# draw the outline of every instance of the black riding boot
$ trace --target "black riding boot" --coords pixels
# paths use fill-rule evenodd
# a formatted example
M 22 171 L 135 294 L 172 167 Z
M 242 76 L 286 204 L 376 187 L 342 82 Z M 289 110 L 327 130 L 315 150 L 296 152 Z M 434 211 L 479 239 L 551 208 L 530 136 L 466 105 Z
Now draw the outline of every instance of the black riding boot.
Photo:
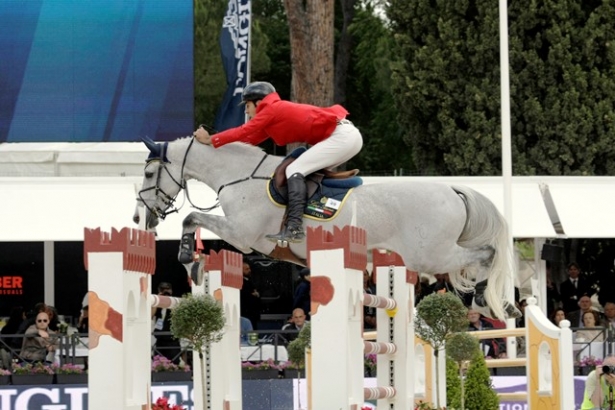
M 288 194 L 287 219 L 284 227 L 278 234 L 270 235 L 266 235 L 266 238 L 272 241 L 277 242 L 284 247 L 284 242 L 289 242 L 294 243 L 301 242 L 305 239 L 305 234 L 302 227 L 303 214 L 307 199 L 307 191 L 304 176 L 299 173 L 294 173 L 287 181 Z

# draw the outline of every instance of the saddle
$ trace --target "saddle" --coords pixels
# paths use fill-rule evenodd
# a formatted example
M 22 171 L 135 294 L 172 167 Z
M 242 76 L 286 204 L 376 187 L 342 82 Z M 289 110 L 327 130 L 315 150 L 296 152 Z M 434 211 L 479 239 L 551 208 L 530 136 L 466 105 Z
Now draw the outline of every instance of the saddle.
M 308 198 L 312 196 L 323 182 L 330 179 L 335 180 L 339 180 L 340 183 L 329 183 L 328 185 L 336 187 L 344 187 L 344 184 L 341 180 L 349 179 L 356 176 L 360 171 L 357 169 L 342 171 L 334 171 L 327 169 L 323 169 L 307 176 L 306 179 L 307 194 Z M 286 197 L 287 191 L 286 187 L 287 179 L 285 171 L 288 166 L 307 150 L 305 147 L 299 147 L 291 152 L 275 169 L 273 179 L 275 189 L 283 196 Z

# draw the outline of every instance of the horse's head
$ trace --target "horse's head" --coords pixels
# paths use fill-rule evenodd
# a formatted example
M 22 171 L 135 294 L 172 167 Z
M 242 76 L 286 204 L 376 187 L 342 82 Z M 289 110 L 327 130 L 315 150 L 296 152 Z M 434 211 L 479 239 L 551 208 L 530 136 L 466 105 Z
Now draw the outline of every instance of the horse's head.
M 144 177 L 141 189 L 138 193 L 138 206 L 145 206 L 145 228 L 148 229 L 156 227 L 160 219 L 164 219 L 170 213 L 178 211 L 174 204 L 177 195 L 184 186 L 185 182 L 182 175 L 181 164 L 171 163 L 167 158 L 167 143 L 159 144 L 148 138 L 142 139 L 150 151 L 144 170 Z M 136 211 L 133 220 L 139 224 L 139 215 Z

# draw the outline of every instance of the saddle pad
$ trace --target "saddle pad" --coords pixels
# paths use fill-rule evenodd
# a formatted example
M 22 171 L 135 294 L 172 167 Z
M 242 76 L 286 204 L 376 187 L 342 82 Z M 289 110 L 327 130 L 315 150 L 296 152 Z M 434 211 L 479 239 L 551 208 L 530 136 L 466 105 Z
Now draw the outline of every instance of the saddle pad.
M 304 216 L 311 219 L 324 220 L 331 219 L 335 217 L 354 187 L 358 186 L 362 184 L 362 178 L 354 177 L 352 183 L 343 183 L 336 186 L 329 186 L 325 184 L 320 184 L 318 188 L 308 199 L 304 211 Z M 282 206 L 286 206 L 287 202 L 287 198 L 276 190 L 273 181 L 269 181 L 267 192 L 271 201 L 277 205 Z

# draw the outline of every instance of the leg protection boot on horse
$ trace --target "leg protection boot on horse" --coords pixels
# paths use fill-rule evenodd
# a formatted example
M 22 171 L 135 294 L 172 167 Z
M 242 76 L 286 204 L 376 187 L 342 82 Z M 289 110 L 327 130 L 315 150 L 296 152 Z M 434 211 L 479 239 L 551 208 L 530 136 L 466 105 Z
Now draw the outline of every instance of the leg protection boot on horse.
M 484 293 L 485 293 L 488 284 L 488 280 L 482 280 L 484 281 L 477 282 L 475 286 L 475 291 L 473 303 L 475 308 L 486 308 L 487 304 Z M 508 318 L 518 318 L 522 316 L 522 312 L 510 303 L 504 301 L 504 310 Z M 490 314 L 486 316 L 494 317 L 491 311 Z M 477 309 L 475 310 L 481 311 L 481 309 Z
M 281 247 L 285 247 L 287 242 L 295 243 L 304 241 L 305 235 L 302 225 L 303 214 L 307 199 L 307 190 L 305 180 L 303 175 L 299 173 L 294 173 L 287 181 L 288 194 L 287 217 L 285 226 L 278 234 L 272 235 L 266 235 L 267 239 L 278 243 Z
M 187 264 L 193 262 L 194 258 L 194 243 L 195 239 L 194 237 L 194 233 L 188 233 L 182 235 L 178 257 L 178 261 L 183 264 Z

